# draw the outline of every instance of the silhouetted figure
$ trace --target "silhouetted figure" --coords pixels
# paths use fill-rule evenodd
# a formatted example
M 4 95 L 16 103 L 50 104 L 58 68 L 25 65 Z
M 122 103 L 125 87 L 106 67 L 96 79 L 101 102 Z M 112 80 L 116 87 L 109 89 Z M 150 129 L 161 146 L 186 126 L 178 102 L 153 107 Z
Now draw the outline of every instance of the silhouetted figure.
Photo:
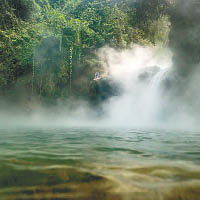
M 97 72 L 95 74 L 94 80 L 96 80 L 100 79 L 100 74 L 101 73 Z

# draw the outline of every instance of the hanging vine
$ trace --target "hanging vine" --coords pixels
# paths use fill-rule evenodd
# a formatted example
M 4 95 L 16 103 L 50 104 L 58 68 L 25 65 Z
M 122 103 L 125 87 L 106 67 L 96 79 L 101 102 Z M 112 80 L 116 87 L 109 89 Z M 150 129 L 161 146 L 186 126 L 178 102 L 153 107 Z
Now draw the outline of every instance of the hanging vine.
M 72 47 L 71 45 L 69 52 L 70 50 L 69 63 L 69 68 L 70 72 L 69 70 L 70 76 L 69 75 L 70 81 L 70 91 L 72 88 L 72 77 L 73 69 L 72 65 L 73 65 L 72 61 L 73 57 L 73 48 L 74 48 L 72 43 Z
M 35 71 L 35 52 L 33 52 L 33 57 L 32 70 L 32 97 L 34 93 L 34 85 Z

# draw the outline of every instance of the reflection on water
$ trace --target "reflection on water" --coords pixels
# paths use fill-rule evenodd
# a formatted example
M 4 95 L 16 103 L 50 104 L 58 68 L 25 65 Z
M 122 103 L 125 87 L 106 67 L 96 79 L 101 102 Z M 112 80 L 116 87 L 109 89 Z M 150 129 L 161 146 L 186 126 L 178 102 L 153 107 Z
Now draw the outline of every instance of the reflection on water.
M 46 129 L 26 129 L 0 130 L 0 199 L 5 200 L 41 200 L 75 200 L 79 199 L 88 200 L 158 200 L 200 200 L 200 134 L 187 132 L 166 132 L 159 130 L 144 131 L 142 130 L 107 129 L 97 128 Z

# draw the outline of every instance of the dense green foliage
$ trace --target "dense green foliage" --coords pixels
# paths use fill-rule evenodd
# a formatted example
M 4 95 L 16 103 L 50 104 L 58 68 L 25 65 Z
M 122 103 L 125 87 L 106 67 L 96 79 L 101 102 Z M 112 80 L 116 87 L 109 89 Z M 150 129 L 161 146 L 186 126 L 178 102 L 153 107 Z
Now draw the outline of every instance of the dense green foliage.
M 29 0 L 25 1 L 21 0 L 2 0 L 0 4 L 0 95 L 20 97 L 24 95 L 28 101 L 33 96 L 43 100 L 46 98 L 51 99 L 65 98 L 71 95 L 81 96 L 86 97 L 95 95 L 95 84 L 93 80 L 95 71 L 102 71 L 100 62 L 97 58 L 96 53 L 98 49 L 106 45 L 116 48 L 127 48 L 133 44 L 138 44 L 147 45 L 159 43 L 166 43 L 167 34 L 168 34 L 169 21 L 166 13 L 169 6 L 164 0 L 142 0 L 138 1 L 124 0 L 119 1 L 111 0 L 48 0 Z

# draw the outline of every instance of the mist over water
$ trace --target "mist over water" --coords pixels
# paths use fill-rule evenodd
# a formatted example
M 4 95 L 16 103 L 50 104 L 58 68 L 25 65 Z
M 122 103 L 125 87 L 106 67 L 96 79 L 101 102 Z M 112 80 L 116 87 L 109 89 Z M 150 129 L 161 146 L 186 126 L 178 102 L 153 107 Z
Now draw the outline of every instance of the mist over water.
M 5 102 L 2 104 L 4 108 L 1 109 L 1 126 L 11 125 L 51 126 L 114 126 L 152 128 L 179 129 L 196 129 L 198 121 L 199 115 L 192 106 L 198 106 L 198 101 L 199 97 L 196 86 L 199 80 L 198 73 L 194 73 L 189 79 L 183 80 L 182 85 L 187 81 L 187 88 L 186 93 L 178 94 L 176 82 L 176 74 L 174 71 L 173 55 L 169 48 L 159 47 L 147 47 L 136 45 L 131 48 L 124 50 L 118 50 L 107 47 L 103 48 L 98 52 L 99 58 L 103 64 L 105 76 L 96 83 L 100 85 L 102 80 L 115 83 L 115 87 L 119 88 L 119 94 L 110 97 L 99 106 L 93 107 L 86 101 L 75 99 L 69 99 L 58 101 L 56 106 L 48 107 L 44 107 L 36 101 L 30 103 L 29 109 L 24 110 L 22 106 L 27 106 L 22 103 L 19 107 L 15 106 L 15 101 L 10 105 Z M 196 95 L 192 103 L 186 99 L 192 96 Z

